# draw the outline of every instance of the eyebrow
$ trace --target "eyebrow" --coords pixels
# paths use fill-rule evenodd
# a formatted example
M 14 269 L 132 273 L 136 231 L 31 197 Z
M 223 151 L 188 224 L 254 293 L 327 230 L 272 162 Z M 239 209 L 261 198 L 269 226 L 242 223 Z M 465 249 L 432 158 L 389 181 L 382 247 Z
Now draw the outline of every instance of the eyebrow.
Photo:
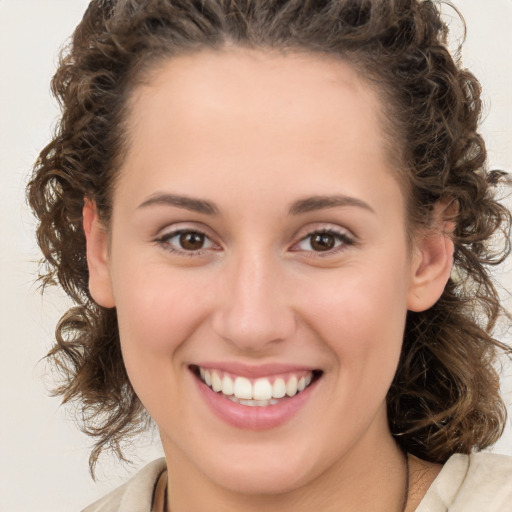
M 289 214 L 296 215 L 329 208 L 348 206 L 362 208 L 371 212 L 375 213 L 374 209 L 368 204 L 360 199 L 349 196 L 341 195 L 334 195 L 330 196 L 314 196 L 302 199 L 297 201 L 292 204 L 289 210 Z
M 211 202 L 206 200 L 192 198 L 185 196 L 174 194 L 158 193 L 153 195 L 139 205 L 136 209 L 145 208 L 157 205 L 163 205 L 172 206 L 208 215 L 217 215 L 219 212 L 218 208 Z
M 331 196 L 314 196 L 298 200 L 293 203 L 289 210 L 289 215 L 297 215 L 301 214 L 329 208 L 349 206 L 362 208 L 374 213 L 376 213 L 371 206 L 362 200 L 350 196 L 340 195 L 333 195 Z M 208 215 L 219 215 L 219 208 L 213 203 L 207 200 L 198 199 L 176 194 L 158 193 L 151 196 L 137 207 L 137 209 L 160 205 L 172 206 Z

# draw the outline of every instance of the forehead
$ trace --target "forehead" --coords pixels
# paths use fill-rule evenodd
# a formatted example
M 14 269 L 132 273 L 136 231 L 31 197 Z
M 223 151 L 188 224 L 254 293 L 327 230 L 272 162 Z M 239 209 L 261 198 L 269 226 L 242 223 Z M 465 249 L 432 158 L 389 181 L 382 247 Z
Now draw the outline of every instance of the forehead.
M 213 173 L 217 179 L 233 182 L 235 176 L 250 188 L 262 183 L 293 187 L 291 177 L 298 181 L 312 179 L 320 174 L 338 181 L 343 180 L 350 186 L 367 187 L 373 183 L 377 186 L 383 172 L 396 176 L 388 162 L 388 152 L 382 127 L 383 107 L 376 93 L 346 61 L 319 54 L 294 53 L 241 49 L 231 49 L 222 51 L 206 51 L 173 57 L 159 63 L 145 77 L 144 83 L 136 87 L 131 97 L 128 120 L 128 150 L 121 175 L 139 174 L 137 190 L 161 187 L 163 173 L 179 186 L 180 181 L 197 184 L 211 178 Z
M 223 124 L 226 129 L 234 127 L 236 133 L 242 128 L 250 129 L 252 141 L 262 132 L 262 121 L 266 121 L 264 129 L 267 141 L 271 139 L 281 142 L 282 129 L 286 123 L 291 141 L 302 129 L 302 135 L 308 139 L 325 138 L 325 132 L 332 130 L 332 136 L 348 142 L 359 135 L 355 119 L 359 119 L 367 132 L 369 127 L 375 129 L 367 135 L 368 150 L 383 144 L 380 120 L 383 116 L 382 106 L 374 91 L 346 61 L 321 54 L 291 53 L 234 48 L 222 51 L 205 51 L 172 57 L 157 64 L 145 77 L 143 85 L 136 87 L 130 101 L 130 130 L 133 140 L 152 124 L 157 130 L 174 123 L 177 129 L 175 135 L 187 134 L 186 129 L 211 129 L 211 123 Z M 278 134 L 273 129 L 274 121 L 280 123 Z M 164 111 L 170 113 L 167 118 L 161 115 Z

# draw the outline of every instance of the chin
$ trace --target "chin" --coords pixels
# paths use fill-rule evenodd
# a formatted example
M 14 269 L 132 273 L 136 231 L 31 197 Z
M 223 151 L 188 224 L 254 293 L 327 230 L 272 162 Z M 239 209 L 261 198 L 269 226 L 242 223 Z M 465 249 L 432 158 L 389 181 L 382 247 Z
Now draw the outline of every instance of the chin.
M 214 478 L 217 484 L 232 492 L 249 495 L 260 495 L 258 496 L 270 495 L 285 494 L 296 490 L 304 485 L 305 475 L 301 475 L 294 471 L 284 471 L 276 469 L 272 470 L 267 467 L 263 468 L 248 467 L 247 471 L 234 474 L 231 471 L 221 474 L 216 473 Z
M 224 459 L 221 464 L 217 459 L 211 462 L 211 471 L 206 476 L 215 484 L 233 492 L 250 495 L 270 495 L 285 494 L 296 490 L 317 477 L 321 471 L 313 467 L 309 467 L 303 462 L 309 460 L 311 465 L 311 457 L 299 458 L 297 454 L 290 456 L 289 452 L 284 456 L 278 448 L 275 452 L 265 455 L 263 449 L 258 455 L 249 455 L 235 459 Z M 203 464 L 203 471 L 207 468 Z

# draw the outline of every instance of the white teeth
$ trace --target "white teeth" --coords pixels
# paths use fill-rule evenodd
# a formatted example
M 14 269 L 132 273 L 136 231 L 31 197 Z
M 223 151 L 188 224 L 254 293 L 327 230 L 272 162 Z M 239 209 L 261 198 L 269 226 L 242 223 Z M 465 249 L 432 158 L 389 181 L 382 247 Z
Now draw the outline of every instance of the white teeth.
M 214 370 L 210 370 L 199 367 L 199 372 L 203 381 L 216 392 L 220 392 L 234 401 L 241 404 L 251 406 L 261 406 L 272 405 L 278 402 L 278 400 L 287 396 L 292 397 L 306 388 L 312 381 L 313 376 L 312 372 L 302 376 L 298 379 L 296 375 L 292 375 L 286 380 L 281 377 L 276 378 L 272 384 L 268 378 L 260 378 L 252 382 L 248 378 L 239 376 L 234 379 L 220 371 Z
M 273 386 L 272 387 L 272 396 L 275 398 L 283 398 L 286 394 L 286 385 L 283 379 L 281 378 L 277 378 L 274 382 Z
M 288 381 L 286 385 L 286 394 L 291 397 L 298 393 L 297 392 L 297 386 L 298 382 L 296 377 L 292 376 Z
M 222 387 L 222 382 L 217 372 L 213 371 L 211 372 L 212 388 L 215 392 L 217 392 L 221 391 Z
M 233 395 L 234 391 L 234 385 L 232 380 L 229 376 L 225 375 L 224 376 L 222 382 L 222 393 L 227 396 Z
M 262 407 L 270 405 L 274 405 L 278 403 L 278 400 L 274 399 L 266 400 L 249 400 L 239 399 L 234 396 L 229 396 L 228 398 L 233 402 L 248 406 L 255 406 Z
M 239 402 L 240 404 L 248 406 L 253 407 L 263 406 L 267 404 L 267 401 L 251 400 L 242 400 L 242 398 Z
M 253 386 L 252 397 L 255 400 L 268 400 L 272 398 L 272 392 L 273 388 L 268 379 L 261 378 L 255 381 Z
M 249 379 L 242 377 L 236 377 L 234 385 L 234 393 L 235 397 L 242 399 L 253 399 L 252 392 L 252 385 Z

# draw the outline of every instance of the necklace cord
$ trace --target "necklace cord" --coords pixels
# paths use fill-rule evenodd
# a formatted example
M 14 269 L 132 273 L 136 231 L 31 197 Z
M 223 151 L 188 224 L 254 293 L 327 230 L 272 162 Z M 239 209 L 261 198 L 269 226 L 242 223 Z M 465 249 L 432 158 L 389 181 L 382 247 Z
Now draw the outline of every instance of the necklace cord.
M 406 510 L 409 499 L 410 474 L 409 461 L 409 455 L 406 451 L 404 454 L 405 458 L 405 467 L 406 471 L 405 480 L 404 493 L 402 502 L 402 506 L 400 512 L 405 512 Z

